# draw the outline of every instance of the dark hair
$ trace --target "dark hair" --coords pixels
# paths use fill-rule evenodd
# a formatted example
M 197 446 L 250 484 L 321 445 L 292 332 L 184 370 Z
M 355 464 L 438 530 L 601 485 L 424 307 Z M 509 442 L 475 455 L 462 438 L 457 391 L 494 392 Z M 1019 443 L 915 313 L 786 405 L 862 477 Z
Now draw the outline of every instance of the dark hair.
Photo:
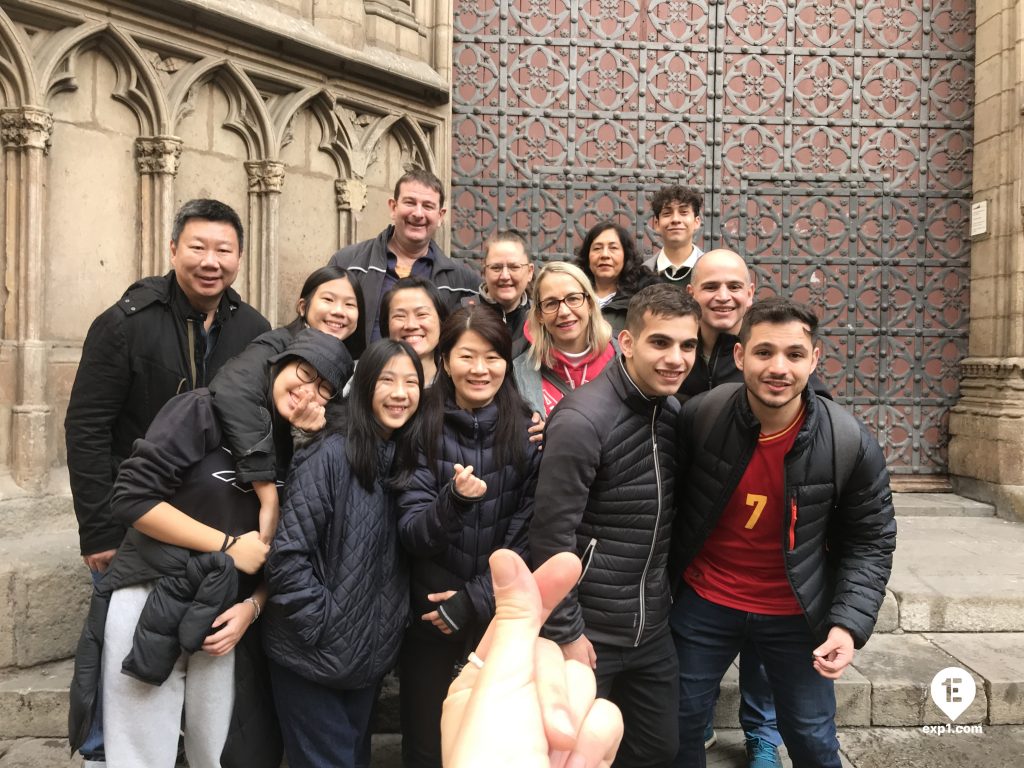
M 318 288 L 327 282 L 338 279 L 347 279 L 352 287 L 357 300 L 358 314 L 357 323 L 355 329 L 343 342 L 353 359 L 358 359 L 365 348 L 365 307 L 360 283 L 342 267 L 334 265 L 327 265 L 316 270 L 307 277 L 302 286 L 296 305 L 297 318 L 288 327 L 296 332 L 306 325 L 306 315 L 309 310 L 310 303 Z M 303 302 L 305 306 L 305 312 L 299 313 L 298 308 L 298 302 Z
M 190 200 L 183 204 L 177 212 L 172 226 L 171 241 L 177 245 L 183 230 L 188 222 L 193 219 L 230 224 L 236 231 L 240 253 L 244 248 L 244 231 L 240 218 L 233 208 L 217 200 L 201 198 Z
M 634 337 L 638 337 L 642 332 L 645 325 L 644 317 L 648 311 L 654 316 L 669 318 L 692 316 L 699 323 L 701 312 L 699 304 L 685 291 L 680 287 L 672 284 L 659 283 L 645 287 L 636 293 L 629 302 L 626 319 L 626 327 Z
M 352 378 L 348 396 L 339 406 L 329 409 L 328 418 L 329 424 L 323 435 L 340 432 L 346 435 L 345 453 L 353 473 L 365 489 L 370 490 L 378 477 L 378 447 L 382 441 L 380 426 L 375 419 L 372 406 L 377 380 L 388 362 L 397 355 L 406 355 L 412 360 L 419 384 L 422 404 L 424 389 L 424 373 L 418 357 L 413 349 L 407 343 L 390 339 L 382 339 L 367 347 Z M 405 424 L 391 435 L 391 439 L 395 446 L 395 453 L 389 476 L 381 481 L 395 487 L 404 487 L 417 464 L 418 409 Z
M 651 212 L 654 217 L 659 217 L 662 210 L 665 206 L 675 202 L 681 205 L 689 205 L 695 216 L 700 216 L 703 200 L 703 196 L 695 189 L 678 185 L 670 185 L 660 189 L 651 196 L 650 201 Z
M 438 348 L 441 358 L 447 358 L 463 335 L 470 331 L 477 332 L 506 362 L 505 377 L 494 398 L 498 413 L 494 438 L 496 462 L 501 465 L 512 465 L 521 472 L 525 456 L 523 446 L 530 412 L 520 395 L 515 383 L 513 373 L 512 341 L 506 326 L 496 313 L 486 307 L 476 305 L 458 308 L 442 326 Z M 422 434 L 428 462 L 434 467 L 439 459 L 438 452 L 441 446 L 443 422 L 446 406 L 456 401 L 454 384 L 444 365 L 439 365 L 438 375 L 427 396 L 422 415 Z
M 439 325 L 443 326 L 449 315 L 448 307 L 444 302 L 437 287 L 430 281 L 418 276 L 412 275 L 399 279 L 383 296 L 380 303 L 379 324 L 380 332 L 382 337 L 389 337 L 389 316 L 391 303 L 395 294 L 399 291 L 413 289 L 421 289 L 425 291 L 430 299 L 439 317 Z M 435 361 L 439 362 L 440 358 L 439 352 L 435 349 Z
M 429 170 L 418 168 L 413 168 L 405 172 L 397 181 L 394 190 L 394 200 L 398 200 L 400 196 L 400 189 L 403 184 L 408 183 L 418 183 L 431 189 L 439 194 L 439 207 L 443 209 L 445 202 L 445 193 L 443 184 L 439 178 Z
M 797 322 L 807 326 L 811 337 L 812 346 L 818 339 L 818 318 L 809 306 L 784 297 L 771 297 L 755 301 L 745 314 L 739 334 L 740 343 L 746 344 L 749 339 L 752 327 L 759 324 L 784 324 L 792 322 Z
M 595 225 L 586 233 L 581 247 L 577 255 L 576 264 L 584 273 L 592 285 L 597 287 L 590 265 L 590 250 L 598 236 L 611 229 L 615 230 L 623 250 L 623 266 L 618 278 L 616 291 L 629 296 L 656 279 L 656 275 L 643 264 L 635 239 L 625 228 L 613 221 L 604 221 Z
M 489 250 L 492 246 L 500 242 L 506 242 L 515 243 L 521 246 L 529 259 L 530 257 L 526 241 L 522 234 L 515 230 L 508 229 L 498 231 L 489 236 L 484 242 L 482 248 L 482 259 L 485 260 Z

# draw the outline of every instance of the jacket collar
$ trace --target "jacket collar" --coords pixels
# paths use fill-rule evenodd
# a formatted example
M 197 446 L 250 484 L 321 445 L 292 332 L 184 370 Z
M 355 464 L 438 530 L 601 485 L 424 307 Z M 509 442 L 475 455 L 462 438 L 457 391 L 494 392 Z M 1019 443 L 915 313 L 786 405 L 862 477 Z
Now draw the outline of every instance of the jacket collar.
M 493 401 L 489 404 L 472 412 L 464 410 L 452 400 L 447 400 L 445 408 L 445 421 L 453 426 L 458 432 L 472 436 L 475 424 L 481 435 L 492 433 L 497 426 L 498 410 L 497 406 Z
M 118 305 L 129 315 L 154 303 L 159 303 L 169 307 L 183 318 L 202 317 L 202 314 L 193 308 L 178 285 L 173 269 L 163 276 L 146 277 L 132 284 L 126 291 Z M 227 288 L 224 293 L 216 310 L 216 320 L 223 323 L 241 305 L 241 297 L 231 288 Z
M 804 421 L 793 444 L 793 450 L 802 449 L 817 431 L 822 409 L 817 402 L 818 397 L 808 384 L 801 396 L 805 404 L 805 414 Z M 751 430 L 756 435 L 760 433 L 760 422 L 754 414 L 750 406 L 746 387 L 741 385 L 738 389 L 736 396 L 738 400 L 736 404 L 740 422 L 744 427 Z
M 606 365 L 605 370 L 617 395 L 630 409 L 639 414 L 648 415 L 662 405 L 665 398 L 660 396 L 649 396 L 642 392 L 629 375 L 626 369 L 623 356 L 619 354 L 615 359 L 612 364 Z
M 432 275 L 436 275 L 438 272 L 451 270 L 455 269 L 455 263 L 445 255 L 433 239 L 429 242 L 427 253 L 419 258 L 425 258 L 433 262 Z M 395 228 L 393 224 L 387 227 L 378 237 L 381 239 L 385 254 L 392 253 L 389 248 L 389 244 Z

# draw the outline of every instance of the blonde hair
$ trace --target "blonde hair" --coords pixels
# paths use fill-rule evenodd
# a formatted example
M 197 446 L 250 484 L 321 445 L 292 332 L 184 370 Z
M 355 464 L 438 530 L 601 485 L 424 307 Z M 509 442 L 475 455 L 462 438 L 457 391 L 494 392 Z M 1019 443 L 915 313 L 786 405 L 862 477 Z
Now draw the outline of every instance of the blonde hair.
M 547 276 L 553 274 L 566 274 L 575 280 L 580 286 L 580 292 L 584 293 L 589 311 L 589 322 L 587 332 L 587 342 L 592 351 L 598 354 L 603 351 L 612 338 L 612 329 L 601 313 L 598 299 L 587 277 L 579 267 L 565 261 L 555 261 L 547 264 L 535 279 L 531 291 L 531 309 L 527 323 L 527 329 L 533 340 L 532 346 L 528 354 L 534 369 L 539 370 L 543 365 L 551 369 L 555 362 L 553 353 L 555 346 L 554 342 L 543 322 L 540 306 L 540 295 L 542 283 Z

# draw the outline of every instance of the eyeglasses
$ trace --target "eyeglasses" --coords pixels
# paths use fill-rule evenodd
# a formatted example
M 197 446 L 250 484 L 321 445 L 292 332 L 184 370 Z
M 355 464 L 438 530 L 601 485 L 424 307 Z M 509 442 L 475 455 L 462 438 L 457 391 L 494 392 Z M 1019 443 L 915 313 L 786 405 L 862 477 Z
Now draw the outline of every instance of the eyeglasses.
M 567 295 L 560 299 L 552 298 L 546 299 L 540 302 L 539 305 L 542 312 L 549 315 L 556 314 L 559 310 L 561 304 L 564 303 L 570 309 L 579 309 L 585 302 L 587 297 L 585 293 L 579 292 L 574 292 Z
M 333 387 L 325 381 L 313 367 L 306 362 L 300 361 L 296 365 L 296 374 L 300 381 L 304 383 L 317 383 L 316 390 L 319 395 L 325 400 L 329 401 L 335 398 L 337 393 Z
M 529 265 L 526 264 L 491 264 L 485 266 L 485 269 L 495 276 L 499 276 L 503 271 L 507 270 L 512 277 L 516 276 Z

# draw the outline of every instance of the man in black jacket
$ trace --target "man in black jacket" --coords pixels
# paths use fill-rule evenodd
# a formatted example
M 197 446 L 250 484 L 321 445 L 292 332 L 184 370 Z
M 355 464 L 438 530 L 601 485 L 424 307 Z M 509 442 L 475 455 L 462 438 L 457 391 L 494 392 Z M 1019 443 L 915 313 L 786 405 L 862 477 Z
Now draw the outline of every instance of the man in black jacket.
M 807 307 L 779 298 L 757 302 L 746 314 L 733 360 L 743 375 L 743 385 L 725 385 L 686 402 L 678 421 L 679 477 L 685 479 L 673 536 L 672 579 L 685 582 L 672 608 L 671 625 L 679 657 L 680 693 L 678 766 L 704 766 L 703 724 L 723 674 L 745 641 L 753 641 L 764 663 L 776 702 L 778 725 L 795 765 L 839 766 L 833 684 L 871 634 L 891 569 L 896 529 L 885 459 L 876 441 L 852 416 L 822 399 L 807 384 L 818 359 L 817 318 Z M 849 455 L 848 474 L 842 470 L 841 455 Z
M 457 308 L 464 299 L 476 297 L 480 279 L 475 271 L 445 255 L 433 238 L 446 213 L 443 183 L 432 173 L 421 169 L 414 169 L 404 174 L 396 184 L 393 198 L 388 200 L 392 224 L 374 238 L 345 247 L 331 257 L 329 264 L 345 268 L 361 284 L 366 318 L 361 318 L 367 345 L 387 334 L 380 329 L 380 300 L 401 277 L 415 275 L 433 282 L 450 310 Z
M 562 550 L 581 554 L 585 569 L 579 585 L 550 616 L 544 634 L 562 646 L 564 656 L 595 668 L 598 695 L 613 700 L 622 710 L 626 731 L 615 766 L 652 768 L 670 765 L 677 749 L 676 660 L 667 623 L 671 600 L 666 568 L 674 505 L 676 392 L 692 366 L 696 348 L 699 308 L 675 286 L 657 284 L 640 290 L 631 301 L 619 342 L 622 354 L 591 382 L 564 397 L 549 418 L 530 532 L 530 547 L 535 567 Z

